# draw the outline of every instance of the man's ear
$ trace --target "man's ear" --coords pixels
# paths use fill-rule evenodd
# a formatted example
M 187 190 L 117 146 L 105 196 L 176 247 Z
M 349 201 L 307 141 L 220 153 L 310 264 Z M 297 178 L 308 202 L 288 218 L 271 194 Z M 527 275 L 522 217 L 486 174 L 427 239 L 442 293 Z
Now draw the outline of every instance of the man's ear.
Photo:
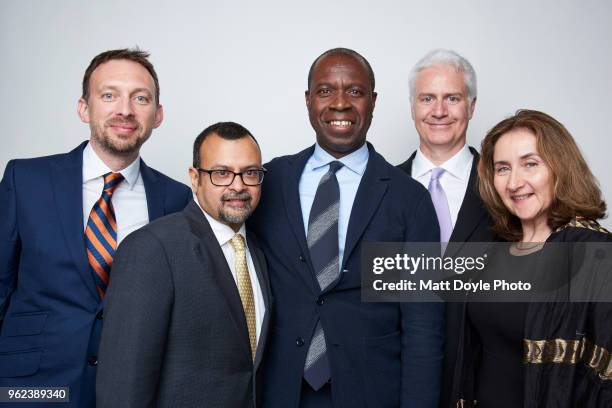
M 471 119 L 475 110 L 476 102 L 477 99 L 478 98 L 474 97 L 470 104 L 469 111 L 469 119 Z
M 160 105 L 158 105 L 156 109 L 155 116 L 154 128 L 158 128 L 161 124 L 163 120 L 164 115 L 163 112 L 163 107 L 160 103 Z
M 90 121 L 88 110 L 88 104 L 86 100 L 82 98 L 81 97 L 78 101 L 77 108 L 77 113 L 80 118 L 82 122 L 87 123 L 91 122 Z
M 188 175 L 191 181 L 192 191 L 195 194 L 197 191 L 199 184 L 199 171 L 193 167 L 190 167 L 188 171 Z

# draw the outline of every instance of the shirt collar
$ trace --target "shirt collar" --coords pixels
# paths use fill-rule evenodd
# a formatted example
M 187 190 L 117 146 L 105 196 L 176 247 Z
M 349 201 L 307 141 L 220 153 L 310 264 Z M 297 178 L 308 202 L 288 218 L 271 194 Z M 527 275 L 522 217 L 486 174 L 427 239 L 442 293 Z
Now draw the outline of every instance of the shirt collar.
M 112 171 L 98 156 L 91 146 L 89 142 L 85 147 L 83 153 L 83 182 L 85 182 L 101 177 L 105 174 Z M 132 163 L 122 170 L 120 172 L 124 178 L 127 184 L 129 189 L 133 188 L 139 176 L 140 164 L 140 156 L 138 156 Z
M 412 174 L 415 178 L 424 176 L 434 168 L 439 167 L 443 168 L 448 173 L 460 180 L 465 181 L 469 178 L 473 156 L 466 144 L 457 153 L 448 160 L 439 166 L 437 166 L 428 159 L 422 152 L 420 148 L 417 151 L 412 166 Z
M 208 221 L 215 236 L 220 246 L 224 245 L 228 242 L 238 233 L 244 238 L 246 243 L 246 230 L 244 222 L 240 228 L 238 232 L 235 232 L 232 228 L 225 224 L 217 220 L 211 216 L 205 211 L 201 207 L 196 197 L 194 195 L 194 200 L 198 206 L 202 211 Z
M 369 150 L 367 144 L 365 143 L 358 149 L 351 153 L 339 159 L 336 158 L 327 152 L 317 143 L 315 146 L 314 152 L 309 162 L 310 169 L 316 169 L 328 165 L 333 161 L 340 161 L 348 169 L 361 176 L 362 176 L 366 168 L 369 156 Z

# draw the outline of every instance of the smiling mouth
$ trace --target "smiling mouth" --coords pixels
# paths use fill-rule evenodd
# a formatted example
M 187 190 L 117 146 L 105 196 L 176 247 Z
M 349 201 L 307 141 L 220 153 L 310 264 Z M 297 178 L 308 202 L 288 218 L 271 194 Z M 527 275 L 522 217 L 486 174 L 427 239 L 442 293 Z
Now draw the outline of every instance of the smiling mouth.
M 534 194 L 532 193 L 528 193 L 526 194 L 516 195 L 512 195 L 511 198 L 513 201 L 518 202 L 523 201 L 529 198 Z
M 135 125 L 130 123 L 112 123 L 108 125 L 114 131 L 119 134 L 128 134 L 132 133 L 138 129 L 138 126 Z
M 330 121 L 326 121 L 326 124 L 331 127 L 338 129 L 347 129 L 353 126 L 353 122 L 349 120 L 332 120 Z
M 244 209 L 249 207 L 250 205 L 250 200 L 238 199 L 232 199 L 230 200 L 225 200 L 224 203 L 225 204 L 230 208 L 237 209 Z

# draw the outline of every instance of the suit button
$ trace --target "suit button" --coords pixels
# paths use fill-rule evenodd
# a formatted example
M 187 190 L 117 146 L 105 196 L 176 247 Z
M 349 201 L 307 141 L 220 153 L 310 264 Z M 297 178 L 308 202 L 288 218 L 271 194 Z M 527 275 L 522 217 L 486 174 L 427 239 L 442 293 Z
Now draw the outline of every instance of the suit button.
M 301 347 L 303 346 L 305 342 L 304 342 L 303 338 L 299 337 L 296 340 L 296 345 L 297 347 Z
M 102 320 L 103 318 L 103 312 L 101 309 L 96 315 L 96 319 L 98 320 Z
M 89 356 L 87 359 L 88 364 L 92 366 L 97 366 L 98 362 L 97 356 Z
M 325 298 L 322 297 L 320 298 L 316 301 L 317 305 L 322 306 L 325 302 Z
M 301 262 L 305 262 L 306 261 L 303 255 L 301 255 L 300 254 L 299 259 Z

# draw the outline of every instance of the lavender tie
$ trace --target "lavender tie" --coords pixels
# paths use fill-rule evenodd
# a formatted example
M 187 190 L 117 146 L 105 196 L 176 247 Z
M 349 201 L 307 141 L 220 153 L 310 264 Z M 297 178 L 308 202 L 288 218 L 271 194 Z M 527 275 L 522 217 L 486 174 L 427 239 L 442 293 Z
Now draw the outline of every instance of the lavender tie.
M 453 229 L 447 197 L 440 183 L 440 177 L 445 171 L 445 169 L 438 167 L 432 169 L 431 174 L 431 179 L 428 188 L 434 205 L 438 220 L 440 229 L 440 242 L 444 243 L 448 243 Z M 443 252 L 446 246 L 443 244 Z

